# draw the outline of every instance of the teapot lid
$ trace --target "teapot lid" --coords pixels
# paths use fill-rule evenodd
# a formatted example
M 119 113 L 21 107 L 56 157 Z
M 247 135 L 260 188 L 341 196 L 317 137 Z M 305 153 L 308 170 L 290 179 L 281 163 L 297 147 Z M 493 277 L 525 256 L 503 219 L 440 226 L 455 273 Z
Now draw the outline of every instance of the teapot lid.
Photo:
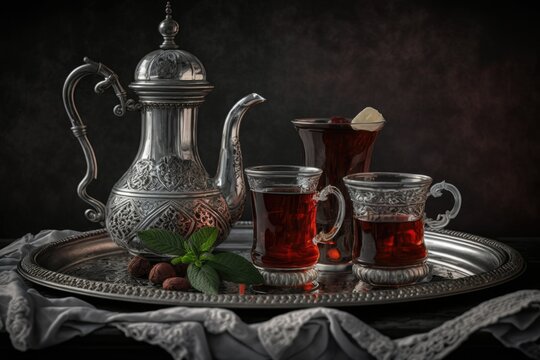
M 139 62 L 135 71 L 135 81 L 129 85 L 140 97 L 141 102 L 154 101 L 159 100 L 165 96 L 168 100 L 182 100 L 188 91 L 190 99 L 197 103 L 202 102 L 205 95 L 214 87 L 207 82 L 205 68 L 196 56 L 184 50 L 180 50 L 175 42 L 175 38 L 179 31 L 179 24 L 172 17 L 172 8 L 170 2 L 166 2 L 166 18 L 159 24 L 159 31 L 163 37 L 163 42 L 158 50 L 153 51 L 144 56 Z

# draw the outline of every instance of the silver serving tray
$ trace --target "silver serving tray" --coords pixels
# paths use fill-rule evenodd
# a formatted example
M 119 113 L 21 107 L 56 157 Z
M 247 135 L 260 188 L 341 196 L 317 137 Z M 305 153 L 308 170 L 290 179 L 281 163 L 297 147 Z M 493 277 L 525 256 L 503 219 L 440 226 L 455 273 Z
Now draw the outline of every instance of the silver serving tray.
M 350 275 L 322 274 L 319 279 L 321 286 L 315 293 L 258 294 L 247 291 L 241 295 L 236 284 L 226 283 L 217 295 L 209 295 L 197 292 L 168 291 L 152 285 L 146 280 L 132 278 L 127 272 L 127 263 L 130 257 L 126 251 L 112 242 L 105 230 L 97 230 L 66 238 L 36 249 L 21 260 L 17 269 L 23 277 L 37 284 L 71 293 L 114 300 L 163 305 L 202 306 L 216 306 L 228 308 L 298 308 L 320 306 L 354 306 L 393 303 L 441 297 L 474 291 L 506 282 L 518 276 L 525 268 L 524 260 L 518 252 L 503 243 L 474 235 L 453 231 L 426 231 L 425 241 L 429 251 L 429 263 L 432 268 L 432 276 L 422 283 L 394 288 L 371 288 Z M 244 226 L 233 229 L 228 240 L 220 247 L 248 255 L 251 244 L 252 228 Z

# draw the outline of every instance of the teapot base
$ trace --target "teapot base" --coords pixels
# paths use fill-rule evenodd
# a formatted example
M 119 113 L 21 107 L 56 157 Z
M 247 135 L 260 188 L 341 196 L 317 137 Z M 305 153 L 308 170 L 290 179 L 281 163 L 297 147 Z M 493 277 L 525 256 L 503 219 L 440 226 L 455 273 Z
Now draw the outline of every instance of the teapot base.
M 133 255 L 145 257 L 149 260 L 153 258 L 167 259 L 156 254 L 149 252 L 137 235 L 138 231 L 156 228 L 170 231 L 181 235 L 187 238 L 198 229 L 208 226 L 217 228 L 219 233 L 216 245 L 224 241 L 230 232 L 229 211 L 223 195 L 216 191 L 210 192 L 202 196 L 198 193 L 192 195 L 186 194 L 169 194 L 163 195 L 134 193 L 134 194 L 113 190 L 107 204 L 106 228 L 114 242 L 127 250 Z

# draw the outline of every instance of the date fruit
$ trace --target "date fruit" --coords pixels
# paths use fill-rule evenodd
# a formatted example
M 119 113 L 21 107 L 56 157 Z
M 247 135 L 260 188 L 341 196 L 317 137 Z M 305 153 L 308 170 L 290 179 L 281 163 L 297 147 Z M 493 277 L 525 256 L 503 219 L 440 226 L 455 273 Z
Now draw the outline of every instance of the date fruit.
M 166 279 L 163 283 L 163 289 L 168 290 L 187 290 L 191 288 L 191 285 L 188 279 L 183 277 L 173 277 Z
M 137 256 L 135 256 L 129 261 L 128 266 L 128 273 L 133 276 L 135 277 L 142 278 L 147 277 L 149 273 L 152 266 L 149 261 L 141 257 Z
M 148 278 L 151 283 L 156 284 L 162 284 L 165 280 L 169 278 L 176 277 L 176 273 L 174 267 L 169 263 L 165 262 L 161 262 L 154 265 L 151 269 Z

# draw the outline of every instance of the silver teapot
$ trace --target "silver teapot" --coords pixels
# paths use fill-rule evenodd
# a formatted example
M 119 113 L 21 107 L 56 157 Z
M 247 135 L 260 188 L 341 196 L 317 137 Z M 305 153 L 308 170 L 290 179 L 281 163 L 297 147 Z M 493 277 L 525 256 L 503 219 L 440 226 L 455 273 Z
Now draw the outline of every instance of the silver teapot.
M 140 97 L 138 101 L 128 99 L 125 91 L 114 72 L 104 65 L 85 58 L 85 64 L 73 70 L 66 79 L 63 90 L 63 101 L 72 126 L 73 133 L 80 143 L 87 163 L 87 170 L 77 189 L 79 197 L 93 208 L 86 210 L 85 215 L 90 221 L 104 224 L 113 241 L 133 254 L 149 257 L 155 256 L 146 249 L 137 236 L 139 229 L 158 228 L 169 230 L 188 236 L 200 227 L 213 226 L 219 229 L 218 242 L 222 242 L 227 236 L 233 223 L 240 219 L 246 197 L 239 135 L 239 127 L 244 114 L 254 105 L 266 100 L 257 94 L 248 95 L 236 103 L 228 114 L 224 124 L 217 175 L 211 179 L 201 163 L 196 143 L 198 108 L 213 87 L 206 79 L 206 72 L 201 62 L 194 55 L 179 49 L 174 40 L 180 26 L 171 18 L 172 8 L 167 2 L 166 17 L 158 26 L 164 40 L 159 49 L 149 53 L 140 60 L 135 71 L 135 81 L 128 86 Z M 120 103 L 113 108 L 114 115 L 123 116 L 127 110 L 142 112 L 142 133 L 138 152 L 131 166 L 113 187 L 106 205 L 87 194 L 87 187 L 97 176 L 97 164 L 94 151 L 86 135 L 86 128 L 75 106 L 74 95 L 78 82 L 88 75 L 99 75 L 105 78 L 95 85 L 94 91 L 99 94 L 112 87 Z

